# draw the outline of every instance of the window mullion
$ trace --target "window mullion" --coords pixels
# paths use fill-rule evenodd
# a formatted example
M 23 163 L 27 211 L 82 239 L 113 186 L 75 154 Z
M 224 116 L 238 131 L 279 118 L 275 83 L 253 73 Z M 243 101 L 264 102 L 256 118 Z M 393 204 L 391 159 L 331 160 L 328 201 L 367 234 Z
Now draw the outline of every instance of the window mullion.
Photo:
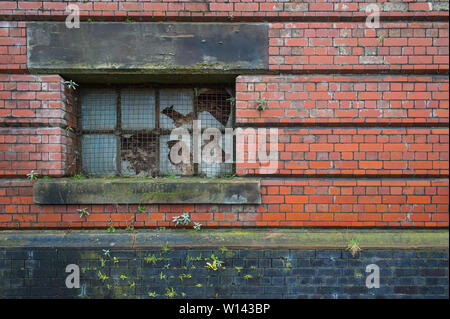
M 192 90 L 194 90 L 193 97 L 193 104 L 194 120 L 196 120 L 198 119 L 197 100 L 198 89 L 196 88 Z M 194 175 L 198 175 L 199 171 L 199 163 L 193 163 L 194 169 Z M 191 140 L 191 149 L 192 157 L 194 157 L 194 155 L 192 152 L 194 151 L 193 146 L 193 140 Z M 191 132 L 193 133 L 194 126 L 194 122 L 192 122 Z M 193 134 L 190 135 L 193 137 Z
M 155 96 L 155 128 L 156 136 L 157 144 L 156 142 L 157 148 L 156 152 L 157 168 L 157 176 L 161 175 L 160 162 L 160 147 L 161 149 L 160 140 L 161 133 L 160 126 L 160 94 L 159 87 L 156 87 L 154 92 Z
M 121 136 L 122 135 L 121 128 L 122 119 L 121 104 L 121 89 L 117 88 L 117 103 L 116 107 L 117 117 L 116 128 L 114 133 L 118 139 L 117 147 L 116 164 L 118 175 L 121 175 L 122 173 L 121 149 L 122 145 L 121 146 L 122 141 Z

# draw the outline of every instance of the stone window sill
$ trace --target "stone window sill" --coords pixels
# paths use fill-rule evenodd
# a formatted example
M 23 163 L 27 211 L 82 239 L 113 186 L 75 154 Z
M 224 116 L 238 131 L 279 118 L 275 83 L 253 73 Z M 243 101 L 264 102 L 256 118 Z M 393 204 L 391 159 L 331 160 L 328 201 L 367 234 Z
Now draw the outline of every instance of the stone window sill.
M 39 180 L 33 185 L 34 202 L 38 204 L 261 204 L 260 180 L 256 179 L 241 178 L 221 179 L 195 178 L 159 178 L 155 179 L 121 178 L 106 179 L 100 178 L 78 179 L 63 178 L 59 179 Z

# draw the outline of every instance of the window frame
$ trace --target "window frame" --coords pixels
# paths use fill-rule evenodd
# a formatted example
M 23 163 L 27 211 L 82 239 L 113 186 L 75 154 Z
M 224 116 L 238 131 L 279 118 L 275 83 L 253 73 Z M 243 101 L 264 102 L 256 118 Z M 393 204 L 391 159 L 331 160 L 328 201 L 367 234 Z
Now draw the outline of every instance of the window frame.
M 115 84 L 107 85 L 97 84 L 81 85 L 79 93 L 77 119 L 77 147 L 79 154 L 79 163 L 77 171 L 88 176 L 98 177 L 113 175 L 111 174 L 88 174 L 83 171 L 82 152 L 82 139 L 84 135 L 93 134 L 105 134 L 118 136 L 119 140 L 116 151 L 116 171 L 113 176 L 123 177 L 121 152 L 122 148 L 122 138 L 123 134 L 129 134 L 133 132 L 146 133 L 157 135 L 157 147 L 156 151 L 158 163 L 156 177 L 170 176 L 161 174 L 160 151 L 161 136 L 170 135 L 172 128 L 160 128 L 160 90 L 169 89 L 189 89 L 193 90 L 192 99 L 194 118 L 198 119 L 198 109 L 197 96 L 194 91 L 201 88 L 231 90 L 232 94 L 231 98 L 236 98 L 236 92 L 235 87 L 231 84 L 206 84 L 202 83 L 196 84 L 155 84 Z M 84 91 L 97 90 L 114 90 L 116 94 L 116 125 L 114 129 L 103 129 L 99 130 L 87 129 L 83 129 L 82 120 L 82 103 Z M 122 100 L 122 90 L 129 90 L 131 89 L 154 90 L 155 94 L 155 128 L 151 129 L 122 129 Z M 230 102 L 231 106 L 230 117 L 231 115 L 231 125 L 229 128 L 235 129 L 236 113 L 236 102 Z M 234 174 L 236 170 L 235 158 L 236 148 L 236 139 L 233 135 L 233 161 L 230 174 Z M 199 163 L 194 163 L 194 173 L 191 175 L 176 175 L 183 177 L 199 177 Z M 227 127 L 218 128 L 223 135 Z M 193 130 L 192 125 L 190 128 L 186 128 L 192 136 Z M 133 175 L 130 177 L 139 177 Z

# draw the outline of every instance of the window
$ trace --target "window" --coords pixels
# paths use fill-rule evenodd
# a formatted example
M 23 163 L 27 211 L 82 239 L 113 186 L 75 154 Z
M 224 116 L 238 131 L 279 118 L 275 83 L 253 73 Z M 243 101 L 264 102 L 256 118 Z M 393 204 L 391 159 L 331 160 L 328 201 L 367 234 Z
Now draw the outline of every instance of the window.
M 128 175 L 133 176 L 202 175 L 210 177 L 233 173 L 233 163 L 209 163 L 203 161 L 197 164 L 192 162 L 175 164 L 169 157 L 170 150 L 178 140 L 170 140 L 170 132 L 177 127 L 185 128 L 192 134 L 194 120 L 200 120 L 202 129 L 213 127 L 224 133 L 225 129 L 233 127 L 234 115 L 234 94 L 232 88 L 218 87 L 197 88 L 177 87 L 123 88 L 86 89 L 81 92 L 81 150 L 82 172 L 88 175 Z M 192 151 L 192 138 L 188 149 Z M 225 137 L 222 133 L 222 150 Z M 209 142 L 202 141 L 202 146 Z

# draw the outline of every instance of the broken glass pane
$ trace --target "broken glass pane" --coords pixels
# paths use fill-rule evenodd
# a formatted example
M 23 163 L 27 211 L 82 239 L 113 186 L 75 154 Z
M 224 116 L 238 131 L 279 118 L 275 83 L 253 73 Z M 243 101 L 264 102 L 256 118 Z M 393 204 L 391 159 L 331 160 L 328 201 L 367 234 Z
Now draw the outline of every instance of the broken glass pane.
M 194 119 L 193 104 L 193 89 L 164 89 L 160 91 L 160 127 L 162 128 L 171 129 L 176 127 L 191 128 Z
M 117 99 L 117 93 L 113 90 L 87 90 L 82 96 L 82 128 L 85 130 L 99 130 L 114 129 L 116 125 L 116 119 L 117 115 L 116 111 Z
M 151 129 L 155 128 L 155 95 L 153 90 L 123 90 L 121 97 L 121 105 L 122 121 L 121 125 L 123 129 Z
M 231 90 L 221 89 L 214 89 L 202 88 L 197 90 L 197 105 L 198 119 L 201 120 L 202 128 L 207 128 L 212 127 L 217 128 L 232 127 L 232 107 L 233 103 Z
M 154 177 L 158 175 L 158 158 L 157 154 L 158 150 L 158 137 L 155 133 L 143 132 L 135 132 L 127 134 L 122 134 L 121 143 L 122 174 L 148 176 Z
M 118 137 L 110 134 L 92 134 L 88 135 L 83 135 L 82 140 L 82 164 L 83 172 L 89 175 L 107 175 L 116 173 L 116 166 L 117 147 Z
M 189 153 L 189 163 L 185 163 L 181 162 L 176 164 L 175 165 L 176 161 L 172 161 L 169 156 L 171 148 L 179 141 L 177 140 L 170 140 L 170 135 L 164 135 L 160 137 L 160 171 L 162 175 L 194 175 L 194 167 L 192 154 L 191 152 L 192 148 L 191 144 L 186 147 Z M 180 156 L 182 155 L 181 151 L 177 154 Z
M 207 140 L 203 141 L 202 146 L 202 160 L 198 166 L 199 175 L 204 175 L 208 177 L 213 177 L 220 176 L 226 174 L 232 174 L 233 167 L 231 163 L 225 163 L 226 158 L 225 157 L 225 136 L 223 135 L 220 142 L 219 147 L 220 147 L 219 154 L 217 154 L 217 158 L 222 162 L 218 163 L 213 161 L 206 161 L 206 159 L 203 155 L 208 149 L 211 150 L 210 155 L 212 158 L 216 158 L 216 154 L 213 152 L 214 148 L 205 149 L 205 146 L 213 140 Z

